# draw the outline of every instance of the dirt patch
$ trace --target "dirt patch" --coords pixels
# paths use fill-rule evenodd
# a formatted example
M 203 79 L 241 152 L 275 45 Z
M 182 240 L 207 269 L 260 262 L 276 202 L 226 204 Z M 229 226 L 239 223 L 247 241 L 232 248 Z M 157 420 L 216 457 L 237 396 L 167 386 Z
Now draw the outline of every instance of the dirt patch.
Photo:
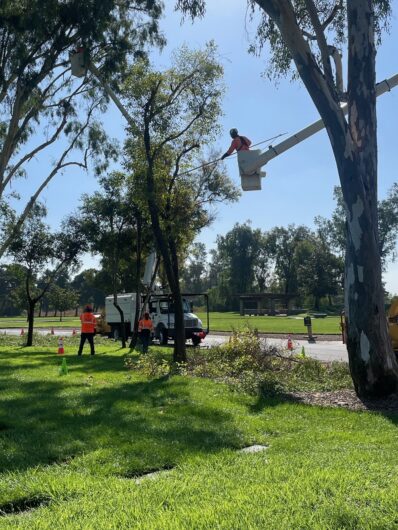
M 166 471 L 170 471 L 176 467 L 172 465 L 165 465 L 163 466 L 158 468 L 154 468 L 148 469 L 144 471 L 135 471 L 127 472 L 121 475 L 123 478 L 132 479 L 142 479 L 148 477 L 152 477 Z
M 289 393 L 288 397 L 292 400 L 307 404 L 328 407 L 338 407 L 356 411 L 369 411 L 392 412 L 398 412 L 398 395 L 394 394 L 386 398 L 359 398 L 355 393 L 353 389 L 324 392 L 299 392 Z
M 43 497 L 24 498 L 0 505 L 0 518 L 9 515 L 16 515 L 26 513 L 39 508 L 46 506 L 50 504 L 50 498 L 46 496 L 41 496 Z

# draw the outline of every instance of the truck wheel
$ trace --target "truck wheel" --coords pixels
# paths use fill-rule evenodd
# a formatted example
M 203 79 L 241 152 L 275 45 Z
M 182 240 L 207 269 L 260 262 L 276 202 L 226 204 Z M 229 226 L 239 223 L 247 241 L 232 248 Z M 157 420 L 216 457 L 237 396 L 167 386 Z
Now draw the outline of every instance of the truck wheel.
M 112 337 L 114 340 L 118 340 L 120 336 L 120 332 L 118 327 L 114 327 L 112 330 Z
M 159 333 L 160 343 L 162 345 L 167 345 L 168 343 L 168 333 L 167 329 L 163 328 L 161 328 Z
M 195 347 L 200 345 L 199 344 L 201 343 L 201 341 L 200 337 L 194 336 L 192 336 L 192 342 Z

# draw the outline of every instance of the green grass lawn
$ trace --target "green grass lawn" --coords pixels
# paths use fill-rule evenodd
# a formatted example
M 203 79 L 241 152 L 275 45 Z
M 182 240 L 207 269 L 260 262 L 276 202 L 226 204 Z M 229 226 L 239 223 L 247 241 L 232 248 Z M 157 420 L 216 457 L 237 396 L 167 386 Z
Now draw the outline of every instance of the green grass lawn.
M 258 398 L 232 391 L 229 387 L 205 379 L 177 376 L 149 380 L 138 373 L 124 369 L 123 352 L 116 344 L 97 340 L 97 356 L 75 357 L 76 338 L 65 342 L 69 375 L 60 376 L 58 372 L 61 359 L 46 345 L 29 348 L 5 345 L 3 340 L 0 346 L 0 514 L 0 528 L 37 529 L 125 529 L 135 528 L 167 530 L 192 529 L 390 529 L 398 527 L 398 455 L 397 416 L 313 407 L 286 402 L 277 398 Z M 268 445 L 267 451 L 255 454 L 240 454 L 238 449 L 255 443 Z M 137 478 L 156 469 L 168 469 L 156 478 Z
M 243 317 L 235 312 L 210 312 L 210 332 L 224 331 L 228 332 L 235 328 L 243 327 L 247 324 L 261 332 L 266 333 L 306 333 L 307 329 L 303 323 L 303 317 L 273 317 L 263 316 Z M 340 334 L 340 317 L 328 317 L 324 318 L 312 319 L 314 334 Z M 61 323 L 57 317 L 43 317 L 35 319 L 35 328 L 52 327 L 56 328 L 67 327 L 71 327 L 80 328 L 80 320 L 73 317 L 64 317 Z M 14 317 L 12 318 L 0 318 L 0 328 L 27 328 L 27 323 L 25 317 Z M 206 328 L 207 322 L 206 313 L 197 313 Z
M 74 328 L 72 327 L 80 328 L 80 319 L 73 317 L 62 317 L 62 321 L 60 321 L 59 317 L 36 317 L 34 323 L 34 328 Z M 0 318 L 0 328 L 23 328 L 27 329 L 28 323 L 25 316 L 21 316 L 17 317 L 4 317 Z
M 223 331 L 230 331 L 234 328 L 238 328 L 247 325 L 258 330 L 259 332 L 268 333 L 307 333 L 307 329 L 304 325 L 302 316 L 281 317 L 277 316 L 272 317 L 268 316 L 248 316 L 242 317 L 238 312 L 210 312 L 210 332 Z M 313 334 L 340 334 L 340 317 L 334 316 L 329 316 L 325 318 L 312 318 Z M 202 320 L 204 327 L 207 321 L 205 312 L 197 314 Z

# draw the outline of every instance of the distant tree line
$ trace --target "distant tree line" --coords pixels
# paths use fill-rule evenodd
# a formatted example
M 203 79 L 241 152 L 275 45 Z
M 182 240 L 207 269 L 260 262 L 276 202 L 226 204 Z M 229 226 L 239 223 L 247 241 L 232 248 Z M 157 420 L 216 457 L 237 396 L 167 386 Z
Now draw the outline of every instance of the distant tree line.
M 340 187 L 336 187 L 334 191 L 336 206 L 330 218 L 316 217 L 314 221 L 315 229 L 304 226 L 275 227 L 268 231 L 252 228 L 249 221 L 242 224 L 236 224 L 226 235 L 218 235 L 215 248 L 208 253 L 203 243 L 193 243 L 186 261 L 183 273 L 184 290 L 189 291 L 207 291 L 210 295 L 210 304 L 213 310 L 237 310 L 239 306 L 239 295 L 247 293 L 272 292 L 298 294 L 298 303 L 318 310 L 323 306 L 343 305 L 344 261 L 346 230 L 346 220 Z M 394 184 L 388 193 L 387 197 L 378 204 L 380 244 L 379 249 L 384 270 L 389 262 L 396 259 L 396 237 L 398 225 L 398 185 Z
M 114 174 L 103 182 L 103 192 L 83 197 L 80 210 L 64 221 L 62 231 L 52 233 L 43 220 L 46 214 L 44 206 L 38 205 L 30 215 L 29 229 L 24 231 L 11 247 L 8 254 L 9 262 L 0 266 L 0 316 L 13 316 L 34 311 L 37 316 L 52 316 L 61 318 L 66 311 L 76 315 L 81 307 L 88 303 L 92 304 L 95 311 L 102 311 L 106 296 L 115 292 L 135 292 L 143 273 L 143 265 L 137 266 L 137 260 L 143 261 L 153 248 L 147 220 L 139 217 L 139 208 L 133 209 L 134 204 L 128 189 L 119 188 L 121 182 L 119 174 Z M 236 225 L 226 234 L 217 236 L 215 248 L 208 252 L 204 243 L 193 242 L 181 257 L 181 290 L 187 292 L 209 292 L 211 310 L 238 310 L 240 294 L 265 292 L 298 293 L 298 304 L 316 309 L 335 305 L 342 306 L 344 259 L 345 222 L 340 189 L 335 188 L 336 207 L 330 218 L 316 217 L 314 230 L 302 225 L 272 228 L 269 232 L 253 228 L 249 221 Z M 398 185 L 394 184 L 386 198 L 379 203 L 380 233 L 380 252 L 384 266 L 396 257 L 396 235 L 398 220 Z M 76 272 L 81 265 L 79 259 L 86 250 L 100 256 L 100 266 Z M 161 264 L 159 271 L 160 282 L 167 288 L 167 277 Z M 117 238 L 114 232 L 119 225 Z M 115 263 L 115 251 L 119 254 Z M 137 249 L 138 236 L 141 244 Z

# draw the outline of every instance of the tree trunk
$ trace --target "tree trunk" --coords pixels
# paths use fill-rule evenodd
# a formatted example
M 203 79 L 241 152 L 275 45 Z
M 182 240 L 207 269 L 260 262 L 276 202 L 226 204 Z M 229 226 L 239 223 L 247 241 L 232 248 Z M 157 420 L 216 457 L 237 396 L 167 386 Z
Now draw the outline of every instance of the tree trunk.
M 349 36 L 349 77 L 348 94 L 349 116 L 349 136 L 340 150 L 340 158 L 336 157 L 347 215 L 347 238 L 345 280 L 345 309 L 348 326 L 347 333 L 347 347 L 351 372 L 357 394 L 361 396 L 373 395 L 380 396 L 387 395 L 396 390 L 398 379 L 398 367 L 388 333 L 388 328 L 384 305 L 384 294 L 381 277 L 381 262 L 379 248 L 377 204 L 377 135 L 375 79 L 375 49 L 373 31 L 373 4 L 371 0 L 349 0 L 347 4 Z
M 361 396 L 374 395 L 378 396 L 387 395 L 396 390 L 398 369 L 388 332 L 388 327 L 384 307 L 384 296 L 381 278 L 381 266 L 378 245 L 372 229 L 373 222 L 370 218 L 370 211 L 363 207 L 365 198 L 358 188 L 359 174 L 356 179 L 341 179 L 348 211 L 348 221 L 345 278 L 345 313 L 347 321 L 347 347 L 351 372 L 357 394 Z
M 129 345 L 130 349 L 134 349 L 136 346 L 138 338 L 138 328 L 140 316 L 141 308 L 141 272 L 142 250 L 142 221 L 141 217 L 138 213 L 136 217 L 137 227 L 136 250 L 136 296 L 135 313 L 131 340 Z
M 173 361 L 179 363 L 187 361 L 186 352 L 184 318 L 180 288 L 179 283 L 178 266 L 176 270 L 175 265 L 179 261 L 173 259 L 171 255 L 172 249 L 169 248 L 166 237 L 160 224 L 158 207 L 155 200 L 154 187 L 153 168 L 151 162 L 148 157 L 147 182 L 147 198 L 153 231 L 158 248 L 163 260 L 163 264 L 175 305 L 175 335 L 173 357 Z M 146 136 L 149 134 L 146 130 Z
M 27 337 L 26 346 L 31 346 L 33 345 L 33 341 L 34 319 L 34 313 L 36 301 L 33 299 L 29 299 L 28 302 L 28 332 Z
M 170 236 L 169 241 L 169 245 L 171 256 L 175 286 L 173 292 L 175 311 L 175 362 L 186 362 L 186 348 L 185 325 L 184 312 L 179 280 L 179 272 L 178 255 L 174 240 Z M 177 352 L 184 352 L 180 360 L 178 357 Z

